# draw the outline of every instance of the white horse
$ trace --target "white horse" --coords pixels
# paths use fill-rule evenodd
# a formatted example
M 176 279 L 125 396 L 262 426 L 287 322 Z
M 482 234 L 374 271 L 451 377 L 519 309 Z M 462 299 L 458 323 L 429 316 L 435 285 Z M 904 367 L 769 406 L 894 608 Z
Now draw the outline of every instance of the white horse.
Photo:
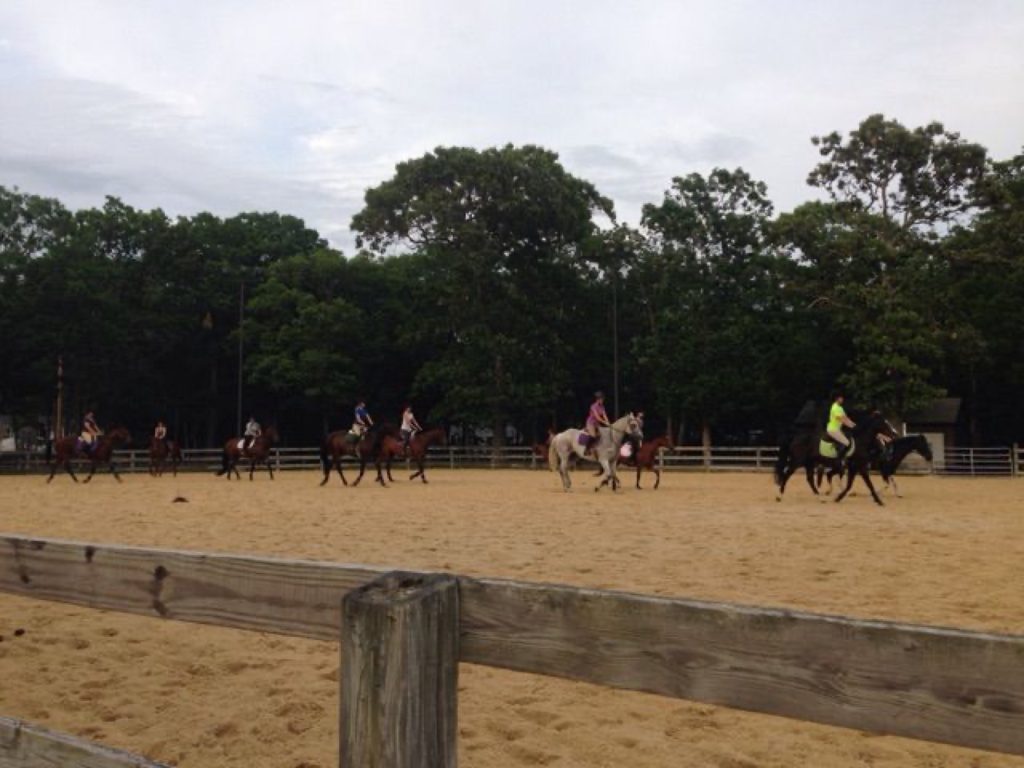
M 603 478 L 595 491 L 610 483 L 614 491 L 620 485 L 616 473 L 616 467 L 621 447 L 627 436 L 642 437 L 640 420 L 632 413 L 628 413 L 616 421 L 609 427 L 598 427 L 599 436 L 595 451 L 596 459 L 587 454 L 587 443 L 581 441 L 580 436 L 587 434 L 582 430 L 571 428 L 552 437 L 549 448 L 549 464 L 552 470 L 560 473 L 564 490 L 568 491 L 571 487 L 569 468 L 570 455 L 574 453 L 581 459 L 595 460 L 602 466 Z

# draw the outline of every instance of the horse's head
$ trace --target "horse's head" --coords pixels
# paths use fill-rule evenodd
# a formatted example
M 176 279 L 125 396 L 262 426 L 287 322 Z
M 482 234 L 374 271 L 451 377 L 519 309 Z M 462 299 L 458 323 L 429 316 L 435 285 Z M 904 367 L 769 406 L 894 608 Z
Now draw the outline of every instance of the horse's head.
M 436 433 L 437 435 L 435 442 L 442 446 L 448 446 L 448 441 L 447 430 L 443 427 L 438 427 L 430 431 L 433 433 Z
M 933 462 L 933 453 L 930 443 L 922 433 L 915 436 L 914 447 L 923 458 L 930 463 Z
M 623 418 L 625 421 L 625 431 L 629 436 L 643 439 L 643 422 L 642 417 L 632 412 L 628 412 Z
M 128 430 L 124 427 L 117 426 L 111 429 L 106 435 L 113 445 L 131 445 L 131 436 Z
M 264 429 L 261 436 L 266 440 L 269 445 L 274 445 L 280 440 L 279 434 L 275 426 L 271 425 Z

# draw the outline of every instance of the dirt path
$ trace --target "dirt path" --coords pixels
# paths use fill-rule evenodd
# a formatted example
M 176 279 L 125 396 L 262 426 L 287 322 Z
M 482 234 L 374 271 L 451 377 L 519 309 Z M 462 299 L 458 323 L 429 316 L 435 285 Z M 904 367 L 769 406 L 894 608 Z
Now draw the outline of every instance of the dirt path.
M 818 502 L 799 484 L 777 505 L 767 475 L 667 474 L 659 491 L 593 494 L 586 474 L 575 474 L 576 493 L 562 494 L 551 472 L 431 471 L 429 485 L 402 482 L 389 489 L 318 487 L 314 473 L 282 473 L 276 481 L 231 482 L 207 476 L 154 479 L 130 475 L 121 486 L 102 475 L 85 487 L 60 477 L 48 486 L 38 477 L 0 477 L 0 531 L 71 539 L 320 559 L 556 582 L 1024 634 L 1024 595 L 1018 574 L 1024 557 L 1024 481 L 909 478 L 900 483 L 905 497 L 878 509 L 863 494 L 839 505 Z M 0 713 L 77 733 L 184 766 L 331 766 L 336 764 L 337 645 L 137 618 L 0 596 Z M 464 664 L 461 685 L 461 766 L 722 766 L 1024 766 L 1024 760 L 802 723 Z

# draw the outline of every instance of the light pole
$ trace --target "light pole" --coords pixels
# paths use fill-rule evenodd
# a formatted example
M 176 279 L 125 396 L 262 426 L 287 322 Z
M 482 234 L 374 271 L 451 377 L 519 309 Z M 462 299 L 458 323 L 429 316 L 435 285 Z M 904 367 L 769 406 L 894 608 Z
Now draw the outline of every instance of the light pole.
M 612 319 L 613 353 L 613 405 L 616 419 L 621 413 L 619 406 L 619 345 L 618 322 L 617 291 L 618 273 L 617 267 L 613 273 L 612 284 L 612 296 L 613 300 Z
M 244 327 L 244 303 L 245 299 L 244 280 L 241 280 L 240 287 L 238 341 L 238 368 L 237 391 L 237 418 L 238 434 L 242 434 L 242 406 L 243 384 L 243 363 Z

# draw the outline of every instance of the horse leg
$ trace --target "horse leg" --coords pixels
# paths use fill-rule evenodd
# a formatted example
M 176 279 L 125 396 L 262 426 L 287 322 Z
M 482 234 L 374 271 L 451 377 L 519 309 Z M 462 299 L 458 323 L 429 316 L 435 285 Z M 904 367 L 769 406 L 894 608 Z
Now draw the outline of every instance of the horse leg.
M 635 486 L 638 490 L 642 489 L 640 483 L 642 468 L 638 462 L 636 470 L 636 481 Z
M 418 469 L 418 473 L 417 473 L 424 484 L 428 482 L 425 476 L 425 456 L 417 460 Z
M 95 472 L 96 468 L 96 462 L 94 458 L 91 462 L 89 475 L 82 481 L 87 484 L 92 478 Z
M 391 470 L 392 464 L 392 458 L 390 455 L 385 466 L 386 470 L 386 474 L 389 482 L 393 483 L 395 482 L 393 478 Z
M 567 451 L 565 454 L 559 453 L 559 472 L 562 482 L 564 491 L 567 492 L 571 489 L 571 477 L 568 470 L 569 460 L 569 455 Z
M 375 464 L 376 468 L 376 481 L 383 487 L 388 487 L 383 477 L 382 472 L 382 466 L 380 460 L 378 459 Z
M 270 480 L 274 479 L 273 467 L 269 455 L 268 455 L 265 461 L 268 471 Z
M 862 467 L 859 468 L 859 473 L 868 487 L 873 499 L 877 505 L 884 506 L 884 503 L 876 491 L 869 475 L 870 466 L 870 462 L 865 462 Z M 851 475 L 853 474 L 852 468 L 850 469 Z
M 848 466 L 846 472 L 846 479 L 847 481 L 846 486 L 835 499 L 836 503 L 841 502 L 849 492 L 855 479 L 856 474 L 853 470 L 853 468 Z
M 786 485 L 789 479 L 795 472 L 798 465 L 791 461 L 786 466 L 784 470 L 779 483 L 779 487 L 776 498 L 777 502 L 781 502 L 783 497 Z
M 814 481 L 814 461 L 808 460 L 805 464 L 805 469 L 807 482 L 812 491 L 816 495 L 820 495 Z
M 111 459 L 109 463 L 111 473 L 113 474 L 116 480 L 120 483 L 123 482 L 119 474 L 116 469 L 115 462 Z
M 360 456 L 360 469 L 359 474 L 356 479 L 353 483 L 353 487 L 358 486 L 359 483 L 363 476 L 365 471 L 366 461 Z
M 652 469 L 655 474 L 656 480 L 655 479 L 654 489 L 657 490 L 660 484 L 661 469 L 656 466 L 655 465 Z
M 423 472 L 423 467 L 422 462 L 418 459 L 412 459 L 412 457 L 407 457 L 407 462 L 411 459 L 416 461 L 418 470 L 410 475 L 410 481 L 422 476 Z

